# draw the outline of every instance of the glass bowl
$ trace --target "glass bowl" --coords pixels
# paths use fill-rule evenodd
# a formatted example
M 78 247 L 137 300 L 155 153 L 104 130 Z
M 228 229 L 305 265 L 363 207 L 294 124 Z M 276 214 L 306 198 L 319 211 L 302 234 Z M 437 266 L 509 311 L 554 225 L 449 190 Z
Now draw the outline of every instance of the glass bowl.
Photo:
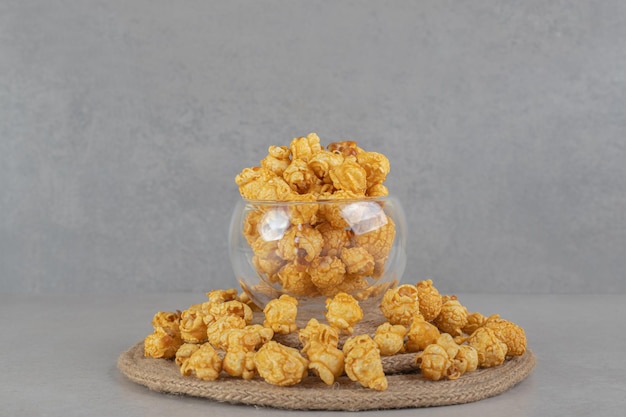
M 299 307 L 306 304 L 312 312 L 324 309 L 326 299 L 344 291 L 356 298 L 362 306 L 377 305 L 386 290 L 396 286 L 402 277 L 406 263 L 406 229 L 404 213 L 400 203 L 396 198 L 390 196 L 349 200 L 287 201 L 262 201 L 242 200 L 237 203 L 232 216 L 229 234 L 229 253 L 233 269 L 242 288 L 256 305 L 262 308 L 271 300 L 287 293 L 299 300 Z

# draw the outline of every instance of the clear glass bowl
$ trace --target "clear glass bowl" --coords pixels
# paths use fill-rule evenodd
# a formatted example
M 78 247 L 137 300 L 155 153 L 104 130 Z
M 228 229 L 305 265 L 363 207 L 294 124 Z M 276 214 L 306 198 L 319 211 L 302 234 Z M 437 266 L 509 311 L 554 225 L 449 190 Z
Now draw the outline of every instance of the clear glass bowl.
M 323 308 L 326 299 L 340 292 L 350 293 L 363 305 L 378 304 L 385 291 L 397 285 L 401 278 L 406 264 L 406 229 L 404 212 L 399 201 L 393 197 L 378 197 L 350 200 L 327 200 L 311 202 L 258 201 L 240 200 L 234 210 L 229 231 L 229 250 L 232 267 L 242 288 L 261 309 L 271 300 L 285 294 L 294 296 L 299 302 L 312 308 Z

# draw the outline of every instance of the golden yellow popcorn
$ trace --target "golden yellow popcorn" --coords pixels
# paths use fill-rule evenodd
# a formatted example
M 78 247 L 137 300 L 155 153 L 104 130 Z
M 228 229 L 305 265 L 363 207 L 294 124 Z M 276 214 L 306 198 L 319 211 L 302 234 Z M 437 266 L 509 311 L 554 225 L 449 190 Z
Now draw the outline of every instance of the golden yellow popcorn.
M 246 321 L 242 317 L 234 315 L 224 315 L 226 316 L 217 317 L 212 323 L 207 326 L 207 340 L 212 346 L 219 349 L 223 349 L 221 342 L 221 338 L 224 333 L 225 332 L 230 329 L 243 329 L 246 325 Z
M 384 373 L 379 349 L 377 345 L 369 335 L 358 335 L 347 339 L 343 347 L 343 351 L 345 356 L 345 372 L 352 381 L 359 382 L 362 386 L 379 391 L 387 390 L 388 382 Z
M 254 377 L 256 369 L 254 363 L 254 356 L 257 348 L 258 348 L 272 339 L 274 333 L 271 329 L 258 325 L 251 325 L 241 329 L 229 329 L 223 332 L 220 339 L 220 345 L 226 352 L 222 364 L 222 369 L 230 375 L 248 380 Z
M 290 201 L 296 204 L 290 204 L 287 208 L 289 217 L 291 224 L 297 227 L 300 225 L 312 225 L 318 223 L 318 218 L 319 204 L 311 204 L 318 200 L 315 196 L 309 193 L 310 194 L 294 194 L 290 197 Z M 298 203 L 310 203 L 308 204 L 297 204 Z
M 206 293 L 208 300 L 211 304 L 218 304 L 230 301 L 236 300 L 238 294 L 236 288 L 231 288 L 226 290 L 222 289 L 213 290 Z
M 344 372 L 344 352 L 337 348 L 339 338 L 338 331 L 330 326 L 324 324 L 320 324 L 315 318 L 310 319 L 305 328 L 299 331 L 299 338 L 303 346 L 302 351 L 309 359 L 309 367 L 322 381 L 328 385 L 332 385 L 337 377 L 338 377 Z
M 264 215 L 264 212 L 260 210 L 255 210 L 247 213 L 244 220 L 243 224 L 243 228 L 242 232 L 247 241 L 251 247 L 259 237 L 259 232 L 258 230 L 259 224 L 262 219 Z
M 358 145 L 357 147 L 357 142 L 353 141 L 340 141 L 331 143 L 327 147 L 328 151 L 341 155 L 345 157 L 352 156 L 356 156 L 359 150 Z
M 182 343 L 180 336 L 176 333 L 158 326 L 154 331 L 154 332 L 146 337 L 144 341 L 144 355 L 147 357 L 169 359 L 174 357 L 178 349 Z
M 172 312 L 168 312 L 158 311 L 153 317 L 152 321 L 152 325 L 155 330 L 160 327 L 176 334 L 180 334 L 180 328 L 179 330 L 181 311 Z
M 175 362 L 177 366 L 182 367 L 184 363 L 188 360 L 191 355 L 200 348 L 201 344 L 189 343 L 183 343 L 176 352 L 175 357 Z
M 468 345 L 459 345 L 459 349 L 454 359 L 454 364 L 458 371 L 462 374 L 469 372 L 475 371 L 478 366 L 478 353 L 476 349 Z
M 459 345 L 455 341 L 451 335 L 447 333 L 442 333 L 437 339 L 435 343 L 442 347 L 446 352 L 451 359 L 455 358 L 459 350 Z
M 507 320 L 500 318 L 499 315 L 489 316 L 484 325 L 484 327 L 491 329 L 499 339 L 507 345 L 507 355 L 512 356 L 520 356 L 524 354 L 526 350 L 526 343 L 527 343 L 524 329 L 516 324 Z
M 308 269 L 311 281 L 318 289 L 324 289 L 336 287 L 343 282 L 346 271 L 346 266 L 341 260 L 334 256 L 320 256 L 312 261 Z
M 278 241 L 267 241 L 262 238 L 257 238 L 251 245 L 254 255 L 252 261 L 257 271 L 262 274 L 266 274 L 270 276 L 276 273 L 285 264 L 285 260 L 278 254 Z
M 388 322 L 377 327 L 374 338 L 382 356 L 390 356 L 404 351 L 404 338 L 407 333 L 406 327 L 402 325 L 393 325 Z
M 421 281 L 416 284 L 418 294 L 420 315 L 421 314 L 426 321 L 432 321 L 440 314 L 442 305 L 442 297 L 438 291 L 433 285 L 433 281 L 429 279 Z
M 335 189 L 350 192 L 362 197 L 364 196 L 367 189 L 367 174 L 364 168 L 358 164 L 356 157 L 352 156 L 348 156 L 343 160 L 341 164 L 331 169 L 329 174 Z
M 286 386 L 294 385 L 300 382 L 308 374 L 308 360 L 302 356 L 297 349 L 285 346 L 275 341 L 269 341 L 260 348 L 254 357 L 254 363 L 258 373 L 265 381 L 273 385 Z
M 326 300 L 326 311 L 325 316 L 330 325 L 341 331 L 344 331 L 351 335 L 354 331 L 353 326 L 363 318 L 363 312 L 356 299 L 347 293 L 341 292 Z
M 344 158 L 342 154 L 324 150 L 317 153 L 309 160 L 308 164 L 318 178 L 325 184 L 332 184 L 332 180 L 330 177 L 330 171 L 343 163 Z
M 385 216 L 386 220 L 385 224 L 377 228 L 366 233 L 354 235 L 354 241 L 355 245 L 365 248 L 374 258 L 375 262 L 375 266 L 374 277 L 379 277 L 383 275 L 384 271 L 384 265 L 387 259 L 395 238 L 396 228 L 395 224 L 389 216 Z
M 281 295 L 278 299 L 274 299 L 268 302 L 263 311 L 265 315 L 265 320 L 263 325 L 270 328 L 277 334 L 289 334 L 297 329 L 296 321 L 298 300 L 288 295 Z
M 316 342 L 331 346 L 338 347 L 339 333 L 337 329 L 328 325 L 320 323 L 317 319 L 311 318 L 305 327 L 299 331 L 298 335 L 299 339 L 303 346 L 303 351 L 307 351 L 311 342 Z
M 253 318 L 253 311 L 248 305 L 236 300 L 232 300 L 221 303 L 213 304 L 209 310 L 209 315 L 212 316 L 212 320 L 205 320 L 208 326 L 213 321 L 223 317 L 232 316 L 238 317 L 244 320 L 246 324 L 250 324 Z
M 440 313 L 433 322 L 439 329 L 440 331 L 451 334 L 453 336 L 459 336 L 463 334 L 462 330 L 467 324 L 468 320 L 467 315 L 468 315 L 467 310 L 454 296 L 443 303 Z
M 343 249 L 350 246 L 352 236 L 352 232 L 343 228 L 332 227 L 334 226 L 328 222 L 324 222 L 316 226 L 316 230 L 321 234 L 323 241 L 322 249 L 319 256 L 330 256 L 339 257 Z
M 418 291 L 415 286 L 409 284 L 406 284 L 387 290 L 383 296 L 381 303 L 381 311 L 386 318 L 391 324 L 410 325 L 416 315 L 420 314 L 419 309 Z
M 413 320 L 407 334 L 406 351 L 411 352 L 416 352 L 424 350 L 428 345 L 436 343 L 436 341 L 440 335 L 439 329 L 436 326 L 429 322 L 425 321 L 424 317 L 418 314 Z
M 478 356 L 478 365 L 484 368 L 502 365 L 507 355 L 507 345 L 498 338 L 493 330 L 485 327 L 481 327 L 476 330 L 467 340 L 468 345 L 476 349 Z
M 278 243 L 278 253 L 281 258 L 298 263 L 303 265 L 307 265 L 320 254 L 324 243 L 323 237 L 321 236 L 320 232 L 308 225 L 299 225 L 290 227 Z
M 279 281 L 284 291 L 294 296 L 314 296 L 318 294 L 317 289 L 309 273 L 302 269 L 302 267 L 293 263 L 288 263 L 281 268 L 278 273 L 273 276 L 272 280 Z
M 194 375 L 198 378 L 205 380 L 216 380 L 219 376 L 222 366 L 222 360 L 215 349 L 208 343 L 204 343 L 185 361 L 183 363 L 180 369 L 182 375 L 187 376 Z
M 261 167 L 273 172 L 277 176 L 282 176 L 284 171 L 289 165 L 291 163 L 290 152 L 289 148 L 285 146 L 275 146 L 273 145 L 269 147 L 267 156 L 260 161 Z
M 389 195 L 389 191 L 387 187 L 385 185 L 381 184 L 374 184 L 370 186 L 369 187 L 366 192 L 366 196 L 371 197 L 384 197 Z
M 346 272 L 349 274 L 368 276 L 373 274 L 375 266 L 374 258 L 364 247 L 354 247 L 352 248 L 344 248 L 341 252 L 340 258 L 345 265 Z
M 240 193 L 245 198 L 251 200 L 285 201 L 291 194 L 292 190 L 288 183 L 281 177 L 276 176 L 273 172 L 261 167 L 246 168 L 236 177 L 236 181 L 239 186 Z
M 301 137 L 295 138 L 291 141 L 290 146 L 291 155 L 293 160 L 302 160 L 306 162 L 313 158 L 314 155 L 322 151 L 322 147 L 320 143 L 320 139 L 316 133 L 310 133 L 305 137 Z
M 381 153 L 361 151 L 356 154 L 357 161 L 361 167 L 363 167 L 366 173 L 366 178 L 368 186 L 369 187 L 376 184 L 380 184 L 384 182 L 390 170 L 390 164 L 388 158 Z
M 182 340 L 188 343 L 204 343 L 207 339 L 207 326 L 204 321 L 205 315 L 202 311 L 194 308 L 190 308 L 181 313 L 180 327 L 180 332 Z
M 321 180 L 316 176 L 314 171 L 309 166 L 306 161 L 299 159 L 294 159 L 285 170 L 283 174 L 283 178 L 293 191 L 299 194 L 305 194 L 310 192 L 311 188 L 318 184 L 321 184 Z
M 470 335 L 478 328 L 484 326 L 488 318 L 478 312 L 474 312 L 467 315 L 467 323 L 462 329 L 463 333 Z
M 458 377 L 459 372 L 454 365 L 453 361 L 443 347 L 435 343 L 427 346 L 424 350 L 416 355 L 415 364 L 419 367 L 421 372 L 424 377 L 430 380 L 437 381 L 443 378 L 453 379 Z

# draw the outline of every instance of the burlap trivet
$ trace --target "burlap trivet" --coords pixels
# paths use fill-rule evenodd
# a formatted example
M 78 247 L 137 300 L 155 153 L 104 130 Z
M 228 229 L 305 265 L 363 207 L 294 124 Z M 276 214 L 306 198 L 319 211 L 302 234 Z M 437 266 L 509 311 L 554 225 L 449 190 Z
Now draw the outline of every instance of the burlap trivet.
M 425 379 L 413 368 L 412 361 L 416 354 L 403 354 L 383 358 L 383 363 L 390 387 L 382 392 L 366 389 L 343 376 L 330 388 L 316 377 L 310 376 L 296 386 L 288 387 L 273 386 L 258 378 L 248 381 L 230 377 L 224 374 L 217 381 L 204 381 L 191 377 L 183 377 L 172 360 L 145 358 L 143 352 L 143 342 L 139 342 L 118 357 L 118 369 L 131 380 L 159 392 L 187 395 L 206 398 L 217 401 L 298 410 L 336 410 L 351 411 L 439 406 L 473 402 L 500 394 L 522 381 L 530 374 L 536 363 L 536 358 L 530 350 L 522 356 L 510 359 L 498 367 L 478 370 L 464 375 L 458 379 L 432 382 Z

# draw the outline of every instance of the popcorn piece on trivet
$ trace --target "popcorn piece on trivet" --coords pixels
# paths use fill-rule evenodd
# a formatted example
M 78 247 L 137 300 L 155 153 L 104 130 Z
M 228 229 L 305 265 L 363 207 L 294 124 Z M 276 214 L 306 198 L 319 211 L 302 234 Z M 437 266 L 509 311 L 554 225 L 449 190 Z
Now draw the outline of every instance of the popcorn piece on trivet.
M 331 326 L 350 334 L 354 331 L 353 326 L 361 320 L 363 319 L 363 312 L 356 299 L 347 293 L 337 293 L 332 299 L 328 298 L 326 301 L 326 310 L 325 317 Z
M 388 321 L 377 327 L 374 338 L 374 340 L 379 348 L 381 356 L 390 356 L 395 354 L 404 352 L 404 338 L 407 333 L 406 327 L 402 325 L 391 325 Z
M 409 352 L 418 352 L 424 350 L 429 345 L 435 343 L 440 334 L 439 329 L 431 323 L 427 322 L 421 314 L 417 314 L 414 318 L 409 329 L 407 334 L 406 351 Z
M 256 368 L 254 364 L 254 356 L 257 348 L 268 342 L 273 336 L 273 331 L 269 328 L 258 325 L 251 325 L 241 329 L 229 329 L 222 333 L 220 340 L 220 345 L 226 352 L 222 364 L 222 369 L 232 376 L 239 377 L 248 380 L 253 378 L 255 374 Z
M 386 390 L 388 386 L 388 382 L 384 373 L 379 349 L 377 345 L 371 337 L 367 335 L 359 335 L 347 339 L 343 347 L 343 351 L 345 356 L 345 372 L 352 381 L 359 382 L 362 386 L 380 391 Z
M 297 329 L 296 321 L 297 313 L 297 307 L 298 303 L 297 299 L 288 295 L 281 295 L 278 299 L 274 299 L 268 302 L 263 311 L 265 316 L 264 326 L 269 327 L 277 334 L 289 334 Z
M 230 315 L 225 315 L 227 316 L 219 317 L 208 326 L 207 327 L 207 340 L 214 347 L 218 349 L 223 349 L 221 342 L 221 337 L 223 333 L 230 329 L 243 329 L 246 325 L 246 321 L 242 317 Z
M 507 345 L 507 355 L 512 356 L 520 356 L 524 354 L 526 350 L 526 343 L 527 343 L 524 329 L 518 325 L 510 321 L 500 318 L 499 315 L 493 315 L 488 318 L 484 326 L 485 327 L 493 330 L 496 336 Z
M 419 366 L 422 375 L 429 380 L 437 381 L 443 378 L 454 379 L 458 371 L 454 365 L 453 361 L 443 347 L 435 343 L 427 346 L 424 350 L 416 355 L 415 364 Z
M 466 326 L 468 321 L 467 316 L 468 315 L 467 310 L 455 297 L 446 297 L 443 302 L 440 314 L 435 319 L 433 323 L 438 327 L 441 332 L 449 333 L 453 336 L 459 336 L 463 334 L 462 329 Z
M 442 305 L 442 297 L 438 291 L 433 285 L 433 281 L 429 279 L 418 282 L 416 286 L 418 292 L 419 308 L 420 313 L 424 318 L 425 320 L 429 322 L 435 319 L 440 313 Z
M 221 371 L 222 361 L 216 350 L 212 347 L 210 343 L 204 343 L 185 361 L 183 363 L 180 369 L 181 370 L 181 374 L 186 376 L 193 375 L 204 380 L 214 380 L 218 378 Z
M 344 372 L 344 355 L 342 351 L 337 348 L 339 336 L 338 331 L 330 326 L 324 324 L 320 324 L 315 318 L 310 319 L 305 328 L 299 331 L 299 339 L 303 345 L 302 352 L 308 357 L 309 361 L 308 367 L 328 385 L 332 385 L 337 377 L 338 377 Z
M 386 291 L 381 302 L 381 311 L 391 324 L 398 324 L 406 326 L 410 325 L 415 316 L 419 314 L 419 307 L 418 292 L 415 286 L 408 284 L 404 284 Z
M 179 330 L 181 311 L 172 312 L 168 312 L 160 311 L 153 316 L 152 323 L 153 328 L 156 329 L 159 327 L 163 328 L 164 330 L 168 330 L 177 334 L 180 334 L 180 328 Z
M 204 343 L 207 339 L 207 326 L 204 320 L 205 315 L 201 310 L 194 308 L 189 308 L 181 313 L 180 328 L 181 337 L 184 342 L 191 343 Z
M 474 332 L 467 340 L 468 345 L 476 349 L 478 353 L 478 365 L 483 368 L 497 366 L 501 365 L 505 360 L 507 353 L 507 345 L 497 337 L 495 333 L 492 329 L 485 327 L 481 327 Z
M 167 330 L 161 327 L 157 327 L 154 332 L 146 337 L 144 341 L 144 355 L 147 357 L 169 359 L 174 357 L 178 349 L 182 343 L 182 341 L 179 334 L 170 330 Z
M 273 385 L 286 386 L 294 385 L 300 382 L 307 374 L 308 364 L 308 360 L 302 356 L 297 349 L 285 346 L 275 341 L 269 341 L 260 348 L 254 357 L 254 363 L 259 374 L 265 381 Z
M 183 343 L 176 352 L 175 359 L 175 363 L 181 368 L 185 362 L 189 359 L 193 353 L 199 349 L 201 345 L 199 344 L 187 343 Z

